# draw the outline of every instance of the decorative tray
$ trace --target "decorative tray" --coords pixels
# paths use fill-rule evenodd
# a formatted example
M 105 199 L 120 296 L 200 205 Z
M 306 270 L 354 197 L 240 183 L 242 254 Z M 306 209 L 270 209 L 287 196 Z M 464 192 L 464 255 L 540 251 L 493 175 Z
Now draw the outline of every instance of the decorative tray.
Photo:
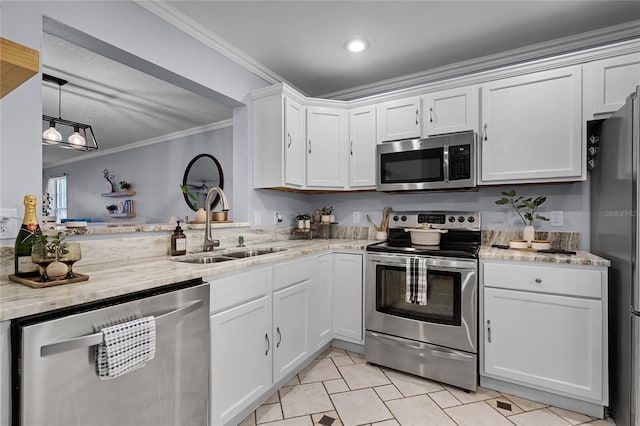
M 89 280 L 89 276 L 75 272 L 74 271 L 75 278 L 54 280 L 43 282 L 39 282 L 39 277 L 20 277 L 12 274 L 7 277 L 12 281 L 34 288 L 42 288 L 55 286 L 59 285 L 75 283 Z

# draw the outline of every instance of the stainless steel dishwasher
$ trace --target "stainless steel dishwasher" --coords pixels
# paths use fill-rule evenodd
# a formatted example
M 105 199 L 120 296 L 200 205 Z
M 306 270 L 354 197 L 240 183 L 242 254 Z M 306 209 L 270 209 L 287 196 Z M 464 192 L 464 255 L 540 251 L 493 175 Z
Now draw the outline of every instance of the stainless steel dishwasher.
M 69 310 L 17 320 L 12 323 L 12 388 L 12 416 L 14 425 L 33 426 L 66 426 L 70 425 L 109 426 L 121 425 L 150 426 L 200 426 L 208 424 L 209 354 L 209 285 L 197 280 L 141 293 Z M 142 367 L 110 380 L 101 380 L 96 373 L 95 345 L 102 343 L 101 327 L 148 316 L 155 317 L 156 331 L 155 358 Z

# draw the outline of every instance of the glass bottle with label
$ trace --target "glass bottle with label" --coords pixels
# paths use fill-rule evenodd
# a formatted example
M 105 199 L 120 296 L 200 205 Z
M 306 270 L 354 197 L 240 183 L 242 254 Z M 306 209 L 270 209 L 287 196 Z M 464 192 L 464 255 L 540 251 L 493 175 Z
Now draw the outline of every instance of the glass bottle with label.
M 177 226 L 171 236 L 171 245 L 170 254 L 173 256 L 186 254 L 186 236 L 183 232 L 180 226 L 180 221 L 177 221 Z
M 26 195 L 23 202 L 25 207 L 25 211 L 22 224 L 15 241 L 15 252 L 14 257 L 15 275 L 23 277 L 37 276 L 39 273 L 38 265 L 34 264 L 31 259 L 31 255 L 32 247 L 37 237 L 41 232 L 38 222 L 36 211 L 37 204 L 35 195 Z

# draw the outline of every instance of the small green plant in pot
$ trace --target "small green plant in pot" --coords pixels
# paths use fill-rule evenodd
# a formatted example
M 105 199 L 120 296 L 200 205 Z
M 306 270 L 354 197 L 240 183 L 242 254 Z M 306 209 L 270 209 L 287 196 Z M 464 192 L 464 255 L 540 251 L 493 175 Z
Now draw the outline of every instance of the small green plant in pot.
M 323 206 L 321 210 L 321 222 L 326 223 L 330 223 L 335 222 L 335 218 L 333 215 L 333 208 L 332 206 L 326 207 L 328 206 Z
M 494 202 L 498 205 L 509 205 L 514 209 L 525 225 L 523 232 L 523 239 L 530 243 L 534 238 L 535 230 L 533 226 L 535 220 L 547 221 L 550 219 L 537 213 L 538 208 L 547 200 L 545 196 L 530 197 L 524 196 L 517 196 L 515 189 L 507 192 L 505 191 L 501 192 L 503 197 Z

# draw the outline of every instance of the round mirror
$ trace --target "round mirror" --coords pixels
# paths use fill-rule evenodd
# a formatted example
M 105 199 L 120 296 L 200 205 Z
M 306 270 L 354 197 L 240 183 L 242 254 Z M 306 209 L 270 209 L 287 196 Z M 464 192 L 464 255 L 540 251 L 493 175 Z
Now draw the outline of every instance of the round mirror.
M 187 193 L 183 193 L 185 201 L 190 208 L 195 211 L 199 208 L 205 208 L 206 197 L 210 188 L 217 187 L 223 189 L 223 172 L 220 164 L 216 158 L 208 154 L 199 154 L 190 161 L 184 173 L 182 185 L 195 197 L 195 202 L 191 199 Z M 216 193 L 211 202 L 211 210 L 220 202 L 220 198 Z

